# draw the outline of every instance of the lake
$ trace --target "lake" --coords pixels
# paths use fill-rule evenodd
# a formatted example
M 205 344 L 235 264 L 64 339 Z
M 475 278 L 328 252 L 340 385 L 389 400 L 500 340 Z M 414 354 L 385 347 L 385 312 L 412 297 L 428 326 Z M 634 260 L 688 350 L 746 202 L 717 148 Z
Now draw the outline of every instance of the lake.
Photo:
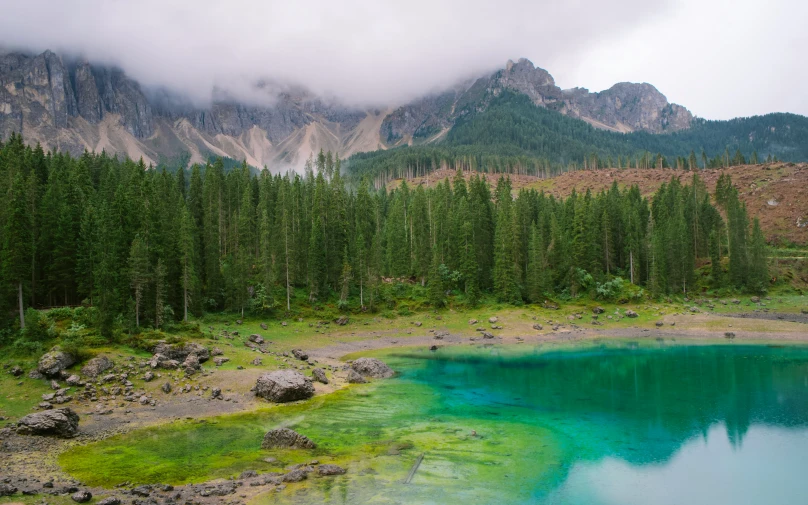
M 396 349 L 375 353 L 399 372 L 395 378 L 357 386 L 301 404 L 206 420 L 183 422 L 137 431 L 71 450 L 60 457 L 63 467 L 85 483 L 110 486 L 125 481 L 181 484 L 237 475 L 241 470 L 280 471 L 288 465 L 316 459 L 345 466 L 349 474 L 334 478 L 311 478 L 307 483 L 258 497 L 257 503 L 487 504 L 492 503 L 573 505 L 690 504 L 791 504 L 803 501 L 808 492 L 804 471 L 808 466 L 808 347 L 727 344 L 678 345 L 674 343 L 611 341 L 560 348 L 556 346 L 453 346 L 433 352 L 423 349 Z M 314 451 L 261 451 L 262 433 L 277 426 L 289 426 L 319 443 Z M 402 483 L 421 453 L 424 459 L 409 485 Z M 264 461 L 269 455 L 278 459 L 273 464 Z

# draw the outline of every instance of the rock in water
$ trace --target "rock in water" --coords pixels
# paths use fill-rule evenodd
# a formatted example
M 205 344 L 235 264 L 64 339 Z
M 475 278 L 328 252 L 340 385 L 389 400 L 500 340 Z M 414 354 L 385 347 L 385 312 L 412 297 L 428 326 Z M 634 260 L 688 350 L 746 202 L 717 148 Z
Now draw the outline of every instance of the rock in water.
M 291 352 L 295 358 L 304 361 L 308 360 L 308 354 L 303 351 L 299 349 L 293 349 Z
M 57 375 L 64 370 L 75 363 L 75 357 L 56 348 L 43 355 L 40 359 L 38 363 L 37 371 L 43 375 L 49 377 Z
M 17 433 L 24 435 L 49 435 L 64 438 L 69 438 L 74 436 L 78 433 L 79 416 L 69 408 L 63 408 L 30 414 L 20 419 L 17 425 Z
M 106 356 L 98 356 L 91 359 L 82 367 L 81 372 L 84 375 L 93 378 L 98 376 L 105 371 L 113 367 L 114 363 Z
M 345 469 L 339 466 L 331 464 L 325 464 L 318 467 L 318 471 L 319 475 L 324 476 L 342 475 L 346 473 Z
M 291 370 L 280 370 L 267 373 L 262 375 L 258 378 L 255 389 L 256 395 L 265 399 L 279 403 L 295 401 L 310 398 L 314 393 L 314 387 L 310 380 L 299 372 Z
M 278 428 L 270 431 L 265 434 L 261 447 L 263 449 L 312 449 L 316 448 L 316 444 L 306 437 L 297 433 L 293 430 L 286 428 Z
M 368 381 L 353 369 L 349 371 L 347 378 L 348 383 L 357 384 L 365 383 Z
M 387 378 L 393 376 L 394 372 L 383 362 L 374 358 L 360 358 L 352 363 L 351 368 L 362 376 L 376 378 Z
M 84 491 L 79 491 L 73 494 L 71 497 L 72 500 L 78 503 L 84 503 L 88 502 L 92 499 L 92 495 L 89 491 L 83 490 Z
M 312 371 L 312 376 L 314 380 L 323 384 L 328 384 L 329 382 L 327 378 L 324 370 L 320 368 L 314 368 Z

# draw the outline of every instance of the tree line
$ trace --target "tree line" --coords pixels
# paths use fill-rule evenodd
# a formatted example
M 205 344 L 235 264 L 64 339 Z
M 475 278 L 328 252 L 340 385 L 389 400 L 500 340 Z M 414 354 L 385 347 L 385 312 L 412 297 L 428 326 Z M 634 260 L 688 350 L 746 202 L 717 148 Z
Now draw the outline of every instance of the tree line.
M 6 198 L 0 212 L 2 326 L 9 329 L 25 326 L 25 308 L 88 304 L 98 310 L 98 326 L 105 335 L 121 328 L 160 327 L 167 323 L 221 310 L 257 314 L 290 312 L 293 302 L 319 307 L 329 303 L 341 310 L 374 310 L 396 298 L 381 289 L 387 284 L 421 286 L 433 307 L 451 303 L 477 304 L 484 296 L 515 304 L 588 295 L 609 298 L 690 293 L 697 289 L 696 268 L 711 263 L 711 286 L 763 291 L 767 284 L 765 242 L 756 219 L 751 228 L 745 207 L 728 177 L 721 178 L 713 203 L 702 181 L 694 174 L 688 185 L 674 178 L 648 200 L 636 187 L 581 194 L 558 198 L 524 188 L 515 195 L 509 179 L 502 176 L 494 187 L 478 174 L 412 187 L 405 182 L 394 190 L 374 190 L 366 177 L 350 187 L 342 175 L 340 158 L 321 152 L 301 173 L 254 175 L 246 164 L 226 172 L 221 160 L 176 171 L 150 169 L 144 163 L 85 152 L 80 158 L 27 145 L 15 134 L 0 146 L 0 190 Z

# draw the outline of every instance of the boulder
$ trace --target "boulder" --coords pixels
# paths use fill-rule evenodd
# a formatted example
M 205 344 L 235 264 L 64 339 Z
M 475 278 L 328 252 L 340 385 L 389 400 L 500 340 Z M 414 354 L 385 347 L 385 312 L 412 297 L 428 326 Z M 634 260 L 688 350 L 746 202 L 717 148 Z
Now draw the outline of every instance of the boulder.
M 171 344 L 161 341 L 151 351 L 155 354 L 161 354 L 166 356 L 170 359 L 180 362 L 184 361 L 188 356 L 192 354 L 196 355 L 200 363 L 203 363 L 210 358 L 210 353 L 208 349 L 202 345 L 194 342 L 188 342 L 180 344 Z
M 312 449 L 316 448 L 316 444 L 306 437 L 288 428 L 279 428 L 271 430 L 265 434 L 261 447 L 263 449 Z
M 211 392 L 211 398 L 214 399 L 218 399 L 222 398 L 222 393 L 221 388 L 217 387 L 214 387 Z
M 343 326 L 349 323 L 349 319 L 348 317 L 343 315 L 333 321 L 338 325 Z
M 630 309 L 627 309 L 625 312 L 625 316 L 629 318 L 634 318 L 638 317 L 638 314 L 634 311 Z
M 264 330 L 267 330 L 268 329 L 268 325 L 265 323 L 260 323 L 260 327 Z
M 367 381 L 364 377 L 355 371 L 356 370 L 351 369 L 347 377 L 347 382 L 353 384 L 367 383 Z
M 309 473 L 302 469 L 296 469 L 289 472 L 282 477 L 283 482 L 300 482 L 307 479 Z
M 495 338 L 495 336 L 489 332 L 485 331 L 483 331 L 482 334 L 483 338 L 486 339 L 491 339 Z
M 725 332 L 725 338 L 732 339 L 736 338 L 735 337 L 735 333 L 733 332 Z
M 69 408 L 61 408 L 59 409 L 51 410 L 30 414 L 20 419 L 17 425 L 17 433 L 24 435 L 43 435 L 54 436 L 62 438 L 69 438 L 74 436 L 78 433 L 79 416 Z
M 601 314 L 605 312 L 605 309 L 599 306 L 595 306 L 597 307 L 593 308 L 593 313 L 596 314 Z
M 88 502 L 92 499 L 92 495 L 89 491 L 83 490 L 75 493 L 71 496 L 72 500 L 78 503 L 84 503 Z
M 18 366 L 14 366 L 10 371 L 11 375 L 15 377 L 19 377 L 23 375 L 24 374 L 24 370 L 20 367 Z
M 760 303 L 761 300 L 759 296 L 754 296 L 750 298 L 750 301 L 753 303 Z
M 291 370 L 278 370 L 261 375 L 258 379 L 255 388 L 255 394 L 268 400 L 280 403 L 301 400 L 309 398 L 314 395 L 314 387 L 310 380 L 299 372 Z
M 661 327 L 665 324 L 661 321 L 658 321 L 655 323 L 656 327 Z
M 225 363 L 229 362 L 229 358 L 221 356 L 218 356 L 213 359 L 215 366 L 220 366 Z
M 122 503 L 120 499 L 116 497 L 108 497 L 98 502 L 97 505 L 121 505 L 121 502 Z
M 304 361 L 308 360 L 308 354 L 305 352 L 299 349 L 293 349 L 291 352 L 294 357 L 300 360 Z
M 153 355 L 148 364 L 152 369 L 160 368 L 163 369 L 174 369 L 178 368 L 180 364 L 177 360 L 171 359 L 167 356 L 159 353 Z
M 328 384 L 329 382 L 327 378 L 324 370 L 320 368 L 314 368 L 312 371 L 312 376 L 314 380 L 323 384 Z
M 66 382 L 68 386 L 83 386 L 84 384 L 81 380 L 81 378 L 77 375 L 74 374 L 69 376 L 66 380 Z
M 363 376 L 375 378 L 387 378 L 394 375 L 394 371 L 387 366 L 384 362 L 374 358 L 360 358 L 351 363 L 351 368 Z
M 327 476 L 342 475 L 346 473 L 346 469 L 336 465 L 330 464 L 325 464 L 319 466 L 317 470 L 319 475 L 323 476 Z
M 249 341 L 260 345 L 264 343 L 264 339 L 258 334 L 250 334 L 248 338 Z
M 15 487 L 9 484 L 4 483 L 0 483 L 0 497 L 10 496 L 16 493 L 18 489 Z
M 498 322 L 498 318 L 495 316 L 489 318 L 489 323 L 493 324 L 494 323 Z
M 172 391 L 172 387 L 170 383 L 168 381 L 161 386 L 161 389 L 164 393 L 168 394 Z
M 149 382 L 153 380 L 155 378 L 155 374 L 151 371 L 147 371 L 143 378 L 143 379 L 145 382 Z
M 41 374 L 47 377 L 50 377 L 58 375 L 64 370 L 75 363 L 76 361 L 75 357 L 56 348 L 55 348 L 42 356 L 38 362 L 37 371 Z
M 98 356 L 91 359 L 82 367 L 81 372 L 84 375 L 88 377 L 95 378 L 107 370 L 111 369 L 115 365 L 108 357 L 101 355 L 103 356 Z
M 537 323 L 536 323 L 532 325 L 533 329 L 539 331 L 543 330 L 543 326 L 541 324 Z
M 182 367 L 188 375 L 192 375 L 201 368 L 200 361 L 196 354 L 189 354 L 185 359 L 182 365 Z

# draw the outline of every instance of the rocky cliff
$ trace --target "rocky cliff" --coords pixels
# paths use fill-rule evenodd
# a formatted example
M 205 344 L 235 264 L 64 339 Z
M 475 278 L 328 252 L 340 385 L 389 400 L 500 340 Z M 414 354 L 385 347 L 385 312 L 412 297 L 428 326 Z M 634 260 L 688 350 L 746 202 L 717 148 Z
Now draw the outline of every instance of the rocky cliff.
M 688 128 L 693 116 L 683 107 L 670 103 L 650 84 L 621 83 L 601 93 L 590 93 L 585 89 L 561 90 L 547 71 L 535 67 L 529 60 L 509 61 L 504 69 L 397 108 L 365 110 L 327 102 L 301 89 L 286 90 L 261 105 L 246 105 L 221 94 L 207 107 L 197 107 L 180 97 L 154 90 L 146 91 L 121 70 L 64 59 L 50 51 L 37 55 L 13 53 L 0 56 L 0 137 L 6 138 L 14 131 L 23 133 L 26 141 L 79 154 L 86 149 L 130 156 L 154 164 L 182 159 L 202 163 L 210 156 L 225 156 L 276 169 L 301 166 L 311 153 L 322 148 L 339 152 L 342 157 L 404 143 L 439 141 L 459 116 L 473 109 L 483 110 L 492 97 L 507 89 L 527 95 L 534 103 L 587 121 L 598 127 L 624 132 L 642 130 L 658 133 Z
M 669 132 L 688 128 L 693 118 L 692 114 L 682 106 L 671 104 L 656 88 L 649 84 L 620 83 L 601 93 L 591 93 L 582 87 L 564 91 L 556 85 L 552 76 L 545 70 L 534 66 L 529 60 L 521 59 L 516 62 L 508 61 L 504 69 L 470 82 L 465 88 L 427 97 L 397 109 L 387 117 L 382 126 L 382 137 L 388 144 L 410 143 L 423 141 L 440 130 L 448 129 L 456 118 L 474 108 L 479 110 L 485 107 L 490 99 L 505 90 L 526 94 L 537 106 L 551 108 L 567 115 L 581 119 L 599 128 L 620 132 L 645 131 L 656 133 Z

